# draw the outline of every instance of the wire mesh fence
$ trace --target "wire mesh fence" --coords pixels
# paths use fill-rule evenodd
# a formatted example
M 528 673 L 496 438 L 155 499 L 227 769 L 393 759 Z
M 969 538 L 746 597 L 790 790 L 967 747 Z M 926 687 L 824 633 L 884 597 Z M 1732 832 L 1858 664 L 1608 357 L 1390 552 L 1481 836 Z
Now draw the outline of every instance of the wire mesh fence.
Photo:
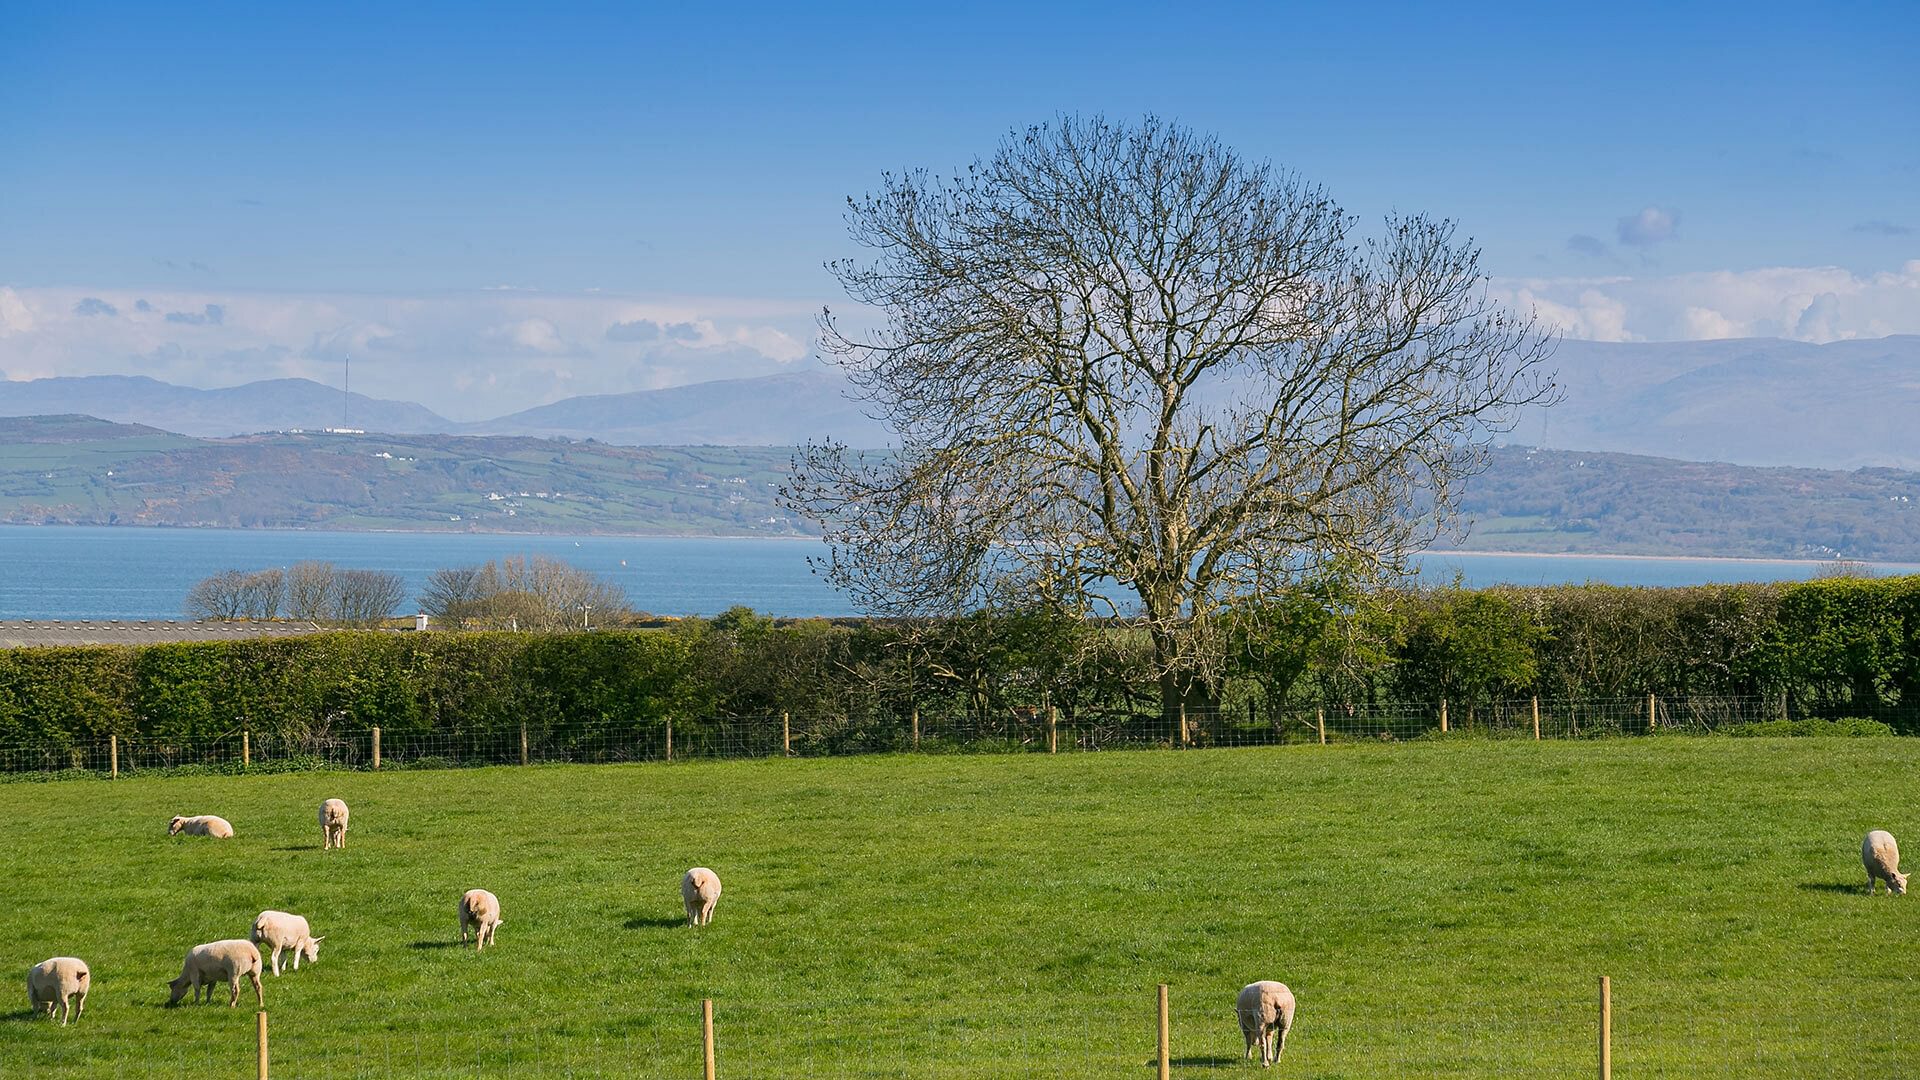
M 281 772 L 306 769 L 441 768 L 504 764 L 619 763 L 725 758 L 822 757 L 877 753 L 1061 753 L 1138 749 L 1200 749 L 1322 743 L 1389 742 L 1440 738 L 1577 739 L 1707 734 L 1787 718 L 1778 698 L 1704 697 L 1668 698 L 1649 696 L 1623 699 L 1386 702 L 1144 713 L 1033 707 L 990 711 L 914 710 L 816 716 L 776 713 L 740 716 L 660 717 L 636 723 L 536 721 L 509 727 L 336 730 L 296 734 L 250 731 L 241 720 L 223 732 L 176 735 L 127 734 L 0 747 L 0 775 L 21 777 L 111 776 L 186 770 Z
M 806 1001 L 724 998 L 713 1001 L 712 1076 L 734 1080 L 969 1080 L 986 1077 L 1068 1080 L 1157 1075 L 1163 1055 L 1154 987 L 1141 985 L 1117 1000 L 1036 1000 L 1015 993 L 1000 1001 Z M 1886 978 L 1808 985 L 1789 979 L 1679 984 L 1613 980 L 1607 1056 L 1618 1076 L 1708 1078 L 1906 1076 L 1913 1042 L 1920 1034 L 1919 980 Z M 692 1077 L 705 1075 L 708 1048 L 700 1001 L 658 1006 L 596 1001 L 592 1008 L 535 1013 L 509 1031 L 422 1025 L 399 1010 L 380 1022 L 284 1008 L 273 1012 L 267 1050 L 270 1077 L 288 1080 L 373 1080 L 377 1078 Z M 1277 1075 L 1308 1077 L 1561 1077 L 1596 1074 L 1601 1055 L 1601 1007 L 1594 982 L 1418 995 L 1406 987 L 1303 987 Z M 15 1062 L 22 1075 L 87 1077 L 256 1076 L 256 1027 L 244 1009 L 166 1013 L 168 1025 L 193 1025 L 196 1038 L 189 1046 L 134 1046 L 88 1036 L 87 1019 L 64 1033 L 50 1024 Z M 1175 984 L 1169 996 L 1164 1057 L 1169 1077 L 1226 1077 L 1256 1070 L 1233 1009 L 1236 986 Z

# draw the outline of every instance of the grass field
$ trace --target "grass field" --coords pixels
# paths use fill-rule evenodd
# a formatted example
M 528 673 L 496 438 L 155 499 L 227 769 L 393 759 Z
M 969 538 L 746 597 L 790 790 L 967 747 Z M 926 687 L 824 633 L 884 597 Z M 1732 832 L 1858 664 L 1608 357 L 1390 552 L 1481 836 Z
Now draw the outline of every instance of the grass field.
M 1869 826 L 1920 838 L 1920 808 L 1912 800 L 1920 741 L 1643 739 L 1574 743 L 1481 743 L 1033 756 L 887 757 L 368 774 L 338 773 L 1 785 L 0 966 L 15 972 L 16 1006 L 0 1019 L 0 1073 L 41 1077 L 252 1076 L 252 1007 L 162 1007 L 187 946 L 245 932 L 263 907 L 306 913 L 326 939 L 318 965 L 266 981 L 276 1076 L 699 1076 L 698 1001 L 715 998 L 721 1077 L 1150 1077 L 1154 984 L 1171 983 L 1176 1076 L 1248 1074 L 1230 1007 L 1237 987 L 1260 977 L 1288 981 L 1300 998 L 1299 1022 L 1276 1076 L 1592 1076 L 1596 975 L 1613 978 L 1618 1076 L 1890 1076 L 1910 1074 L 1920 1025 L 1920 897 L 1866 899 L 1856 848 Z M 89 960 L 96 984 L 84 1021 L 68 1029 L 28 1019 L 20 981 L 29 965 L 61 953 Z M 498 948 L 479 955 L 453 947 L 456 898 L 478 885 L 502 898 Z M 726 887 L 712 926 L 690 931 L 679 914 L 678 875 L 696 863 L 715 867 Z M 323 854 L 314 809 L 328 795 L 352 804 L 349 849 Z M 239 833 L 227 842 L 166 837 L 169 815 L 222 813 Z

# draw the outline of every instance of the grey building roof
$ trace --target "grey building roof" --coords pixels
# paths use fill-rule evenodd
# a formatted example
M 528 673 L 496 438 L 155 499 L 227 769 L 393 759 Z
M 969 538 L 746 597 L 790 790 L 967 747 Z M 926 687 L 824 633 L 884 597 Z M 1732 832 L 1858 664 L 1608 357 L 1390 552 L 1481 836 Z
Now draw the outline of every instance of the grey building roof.
M 0 648 L 109 644 L 148 644 L 162 642 L 207 641 L 291 637 L 319 632 L 322 628 L 307 622 L 181 621 L 157 620 L 122 621 L 114 620 L 0 620 Z

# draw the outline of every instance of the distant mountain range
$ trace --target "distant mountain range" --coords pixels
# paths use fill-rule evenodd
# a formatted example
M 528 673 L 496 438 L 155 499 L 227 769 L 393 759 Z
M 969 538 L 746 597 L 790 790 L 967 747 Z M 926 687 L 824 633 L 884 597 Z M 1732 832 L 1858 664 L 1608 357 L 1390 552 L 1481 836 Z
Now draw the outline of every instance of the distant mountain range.
M 628 447 L 527 437 L 272 434 L 210 440 L 79 416 L 0 419 L 0 524 L 101 524 L 434 531 L 720 535 L 804 535 L 813 525 L 790 517 L 774 497 L 790 466 L 790 450 L 778 447 Z M 1495 451 L 1489 470 L 1469 484 L 1460 511 L 1472 527 L 1458 546 L 1509 551 L 1920 561 L 1920 472 L 1868 468 L 1849 472 L 1707 464 L 1594 452 L 1571 453 L 1510 447 Z
M 1565 394 L 1561 404 L 1527 418 L 1512 438 L 1530 445 L 1761 465 L 1920 468 L 1920 335 L 1814 345 L 1775 339 L 1658 343 L 1562 342 L 1553 361 Z M 0 415 L 83 414 L 203 437 L 342 426 L 386 433 L 561 437 L 629 445 L 788 445 L 829 436 L 854 446 L 886 446 L 888 433 L 843 395 L 847 384 L 834 372 L 818 369 L 623 394 L 574 397 L 483 422 L 453 422 L 418 404 L 355 396 L 343 403 L 341 392 L 307 380 L 281 379 L 203 391 L 141 377 L 101 376 L 0 382 Z

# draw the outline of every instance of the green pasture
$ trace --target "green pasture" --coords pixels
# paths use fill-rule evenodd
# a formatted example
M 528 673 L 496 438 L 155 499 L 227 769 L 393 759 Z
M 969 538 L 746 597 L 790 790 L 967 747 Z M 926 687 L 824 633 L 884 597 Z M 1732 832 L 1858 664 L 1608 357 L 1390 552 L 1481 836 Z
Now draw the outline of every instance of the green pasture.
M 265 982 L 275 1077 L 698 1077 L 700 999 L 714 999 L 720 1077 L 1151 1077 L 1156 983 L 1170 983 L 1175 1076 L 1250 1075 L 1230 1006 L 1241 984 L 1266 977 L 1290 983 L 1301 1007 L 1279 1077 L 1560 1077 L 1593 1074 L 1597 976 L 1613 978 L 1615 1071 L 1620 1077 L 1891 1076 L 1909 1073 L 1920 1028 L 1920 897 L 1866 897 L 1857 844 L 1868 827 L 1888 827 L 1920 852 L 1919 741 L 1649 739 L 1586 742 L 1476 742 L 1031 756 L 905 756 L 0 784 L 0 967 L 14 971 L 16 1003 L 0 1017 L 0 1074 L 41 1077 L 253 1076 L 253 1006 L 163 1006 L 188 946 L 245 932 L 265 907 L 304 913 L 326 937 L 318 964 Z M 30 964 L 68 953 L 91 963 L 95 985 L 84 1020 L 68 1028 L 28 1018 L 23 980 Z M 498 947 L 481 954 L 455 947 L 457 897 L 478 886 L 502 899 Z M 684 926 L 677 880 L 693 864 L 715 868 L 725 890 L 710 928 Z M 322 852 L 315 809 L 334 795 L 353 807 L 347 851 Z M 237 827 L 232 841 L 167 837 L 173 813 L 220 813 Z

